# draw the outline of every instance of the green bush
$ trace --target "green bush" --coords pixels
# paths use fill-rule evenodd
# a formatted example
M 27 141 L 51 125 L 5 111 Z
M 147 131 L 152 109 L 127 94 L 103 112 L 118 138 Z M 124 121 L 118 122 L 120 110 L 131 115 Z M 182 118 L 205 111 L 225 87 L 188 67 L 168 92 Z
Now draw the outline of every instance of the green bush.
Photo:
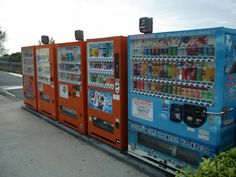
M 181 172 L 177 173 L 176 176 L 177 177 L 184 177 L 182 176 L 189 177 L 236 177 L 236 147 L 234 147 L 227 151 L 223 152 L 218 155 L 215 156 L 214 159 L 206 158 L 203 159 L 203 162 L 201 162 L 198 168 L 194 171 L 189 168 L 185 169 L 185 173 Z

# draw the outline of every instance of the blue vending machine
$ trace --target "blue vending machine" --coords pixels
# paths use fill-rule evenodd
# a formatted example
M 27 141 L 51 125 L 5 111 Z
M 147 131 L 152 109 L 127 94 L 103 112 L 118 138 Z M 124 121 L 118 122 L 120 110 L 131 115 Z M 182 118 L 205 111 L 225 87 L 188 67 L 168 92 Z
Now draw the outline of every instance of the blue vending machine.
M 146 34 L 130 35 L 128 39 L 128 49 L 129 53 L 128 68 L 128 89 L 129 93 L 128 98 L 128 153 L 149 163 L 172 173 L 174 173 L 182 168 L 190 165 L 192 168 L 196 168 L 203 157 L 213 157 L 215 154 L 235 145 L 236 97 L 236 30 L 221 27 L 217 28 Z

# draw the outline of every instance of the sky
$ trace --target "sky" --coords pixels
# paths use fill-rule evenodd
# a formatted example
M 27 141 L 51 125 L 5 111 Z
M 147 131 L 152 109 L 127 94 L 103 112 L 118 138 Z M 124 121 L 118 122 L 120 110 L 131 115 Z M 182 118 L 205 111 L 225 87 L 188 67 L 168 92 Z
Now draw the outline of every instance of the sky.
M 236 0 L 0 0 L 0 28 L 7 33 L 7 41 L 5 44 L 9 54 L 15 52 L 19 52 L 23 46 L 37 45 L 42 35 L 47 35 L 52 38 L 58 43 L 75 41 L 74 31 L 78 29 L 83 30 L 85 39 L 123 35 L 140 34 L 138 25 L 140 17 L 153 17 L 153 32 L 159 32 L 216 27 L 222 26 L 236 29 Z

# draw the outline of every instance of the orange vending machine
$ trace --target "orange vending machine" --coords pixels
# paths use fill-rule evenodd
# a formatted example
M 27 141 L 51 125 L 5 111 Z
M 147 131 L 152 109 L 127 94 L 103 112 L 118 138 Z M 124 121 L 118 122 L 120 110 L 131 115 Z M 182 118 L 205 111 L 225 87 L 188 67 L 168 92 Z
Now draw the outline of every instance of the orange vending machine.
M 96 39 L 91 39 L 87 40 L 87 56 L 88 90 L 88 131 L 89 135 L 98 139 L 104 142 L 121 150 L 127 149 L 127 37 L 112 37 Z
M 69 43 L 57 44 L 58 80 L 58 99 L 59 117 L 59 121 L 68 126 L 77 130 L 82 133 L 87 134 L 87 101 L 86 93 L 87 95 L 86 86 L 86 42 L 73 42 Z
M 35 54 L 35 48 L 34 46 L 30 46 L 28 47 L 23 47 L 21 48 L 22 60 L 22 66 L 23 82 L 23 86 L 24 104 L 27 106 L 35 110 L 37 110 L 37 89 L 36 76 L 36 72 L 35 65 L 36 67 Z
M 46 45 L 42 45 L 36 46 L 36 55 L 37 77 L 37 82 L 38 88 L 37 92 L 38 102 L 38 111 L 44 114 L 53 119 L 58 119 L 58 115 L 57 94 L 57 66 L 55 50 L 55 45 L 53 44 L 48 44 Z

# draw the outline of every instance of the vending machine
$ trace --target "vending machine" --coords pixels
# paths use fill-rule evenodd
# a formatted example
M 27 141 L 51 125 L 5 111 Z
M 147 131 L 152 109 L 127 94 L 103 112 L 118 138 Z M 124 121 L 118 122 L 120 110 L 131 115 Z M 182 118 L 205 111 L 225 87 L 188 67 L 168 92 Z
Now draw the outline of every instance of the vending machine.
M 53 119 L 57 120 L 58 119 L 58 115 L 57 94 L 57 67 L 55 45 L 53 44 L 49 44 L 45 45 L 42 45 L 36 46 L 36 55 L 37 77 L 37 82 L 38 90 L 37 88 L 38 107 L 38 111 Z
M 36 73 L 36 67 L 35 52 L 35 48 L 34 46 L 30 46 L 28 47 L 23 47 L 21 48 L 22 60 L 22 66 L 23 82 L 23 86 L 24 104 L 27 106 L 35 110 L 37 110 L 37 92 Z
M 87 99 L 86 94 L 87 96 L 86 71 L 86 42 L 73 42 L 69 43 L 57 44 L 57 55 L 58 77 L 58 101 L 59 117 L 59 121 L 68 126 L 77 130 L 82 133 L 87 133 Z
M 93 39 L 87 40 L 87 61 L 88 95 L 88 131 L 89 135 L 98 139 L 108 144 L 121 150 L 127 149 L 127 37 L 109 37 L 107 38 Z
M 181 168 L 188 166 L 197 167 L 202 157 L 214 157 L 214 154 L 229 148 L 235 144 L 235 126 L 236 116 L 235 112 L 236 104 L 236 30 L 229 29 L 219 28 L 171 32 L 164 33 L 132 35 L 128 37 L 128 124 L 128 153 L 143 160 L 172 173 Z

